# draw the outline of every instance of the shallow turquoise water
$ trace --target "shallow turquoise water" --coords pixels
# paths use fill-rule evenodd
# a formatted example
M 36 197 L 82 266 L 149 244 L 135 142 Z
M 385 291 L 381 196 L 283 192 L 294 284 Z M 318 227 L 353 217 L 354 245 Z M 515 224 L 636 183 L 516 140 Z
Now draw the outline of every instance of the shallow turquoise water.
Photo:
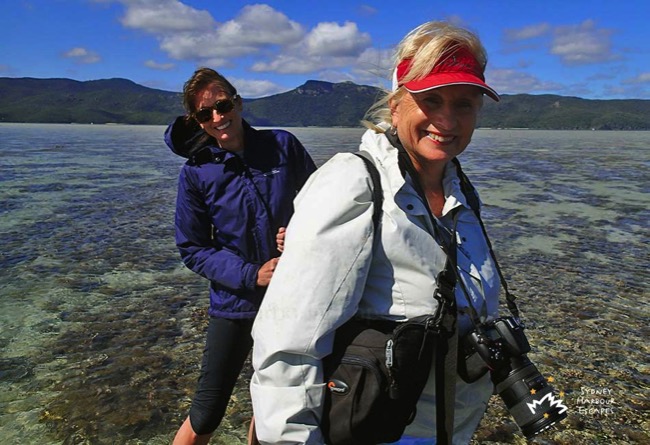
M 172 154 L 162 143 L 163 126 L 0 125 L 0 364 L 0 436 L 2 443 L 77 444 L 169 443 L 189 404 L 201 353 L 207 301 L 206 282 L 183 267 L 173 244 L 173 215 L 177 175 L 183 160 Z M 648 312 L 650 188 L 650 132 L 589 132 L 478 130 L 462 161 L 465 169 L 479 190 L 485 204 L 484 219 L 513 291 L 517 294 L 535 353 L 530 356 L 544 374 L 551 375 L 570 409 L 570 418 L 538 443 L 647 443 L 649 396 Z M 336 152 L 356 150 L 362 129 L 291 128 L 320 164 Z M 213 443 L 241 443 L 251 414 L 245 377 L 238 387 L 227 418 Z M 476 437 L 477 443 L 523 443 L 497 396 Z M 608 390 L 612 411 L 597 412 L 585 393 Z

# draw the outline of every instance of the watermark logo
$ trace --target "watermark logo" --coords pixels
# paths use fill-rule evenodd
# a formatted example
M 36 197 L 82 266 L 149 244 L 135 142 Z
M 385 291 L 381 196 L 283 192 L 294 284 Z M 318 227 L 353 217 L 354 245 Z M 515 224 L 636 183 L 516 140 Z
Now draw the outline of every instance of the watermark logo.
M 582 415 L 602 415 L 606 416 L 614 414 L 615 397 L 612 389 L 604 387 L 588 387 L 582 386 L 580 389 L 580 393 L 576 401 L 578 413 Z
M 536 414 L 536 410 L 538 406 L 544 405 L 544 403 L 548 401 L 548 405 L 551 407 L 556 407 L 558 410 L 558 414 L 562 414 L 569 409 L 562 403 L 564 402 L 560 399 L 556 399 L 552 393 L 547 393 L 543 398 L 539 400 L 535 400 L 531 403 L 527 403 L 527 405 L 530 410 L 532 414 Z
M 557 409 L 557 414 L 561 414 L 567 411 L 569 409 L 563 403 L 562 399 L 556 399 L 555 395 L 551 392 L 547 392 L 541 399 L 534 399 L 531 403 L 527 403 L 527 405 L 533 415 L 535 415 L 538 407 L 543 406 L 544 408 L 549 410 L 553 408 Z M 548 377 L 547 380 L 550 383 L 554 382 L 554 377 Z M 537 390 L 531 389 L 530 391 L 531 395 L 535 395 Z M 560 397 L 564 397 L 564 393 L 562 390 L 559 394 Z M 550 416 L 547 411 L 544 415 L 545 418 Z

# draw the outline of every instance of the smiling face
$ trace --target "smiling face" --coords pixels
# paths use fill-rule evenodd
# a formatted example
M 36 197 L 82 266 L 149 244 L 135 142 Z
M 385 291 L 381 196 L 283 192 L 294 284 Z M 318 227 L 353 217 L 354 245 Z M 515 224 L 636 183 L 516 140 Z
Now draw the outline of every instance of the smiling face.
M 406 93 L 400 100 L 391 102 L 392 125 L 397 129 L 399 138 L 418 171 L 427 172 L 433 169 L 440 171 L 448 161 L 462 153 L 470 142 L 476 124 L 477 116 L 482 104 L 482 92 L 478 87 L 470 85 L 453 85 L 433 89 L 422 93 Z
M 214 110 L 212 113 L 212 119 L 199 124 L 209 135 L 215 138 L 220 147 L 226 150 L 233 151 L 241 151 L 244 147 L 244 133 L 241 113 L 243 108 L 241 98 L 237 97 L 234 101 L 235 105 L 232 110 L 224 114 L 220 114 Z M 218 83 L 212 83 L 205 88 L 199 91 L 194 100 L 195 109 L 198 110 L 205 107 L 212 107 L 217 100 L 233 99 Z

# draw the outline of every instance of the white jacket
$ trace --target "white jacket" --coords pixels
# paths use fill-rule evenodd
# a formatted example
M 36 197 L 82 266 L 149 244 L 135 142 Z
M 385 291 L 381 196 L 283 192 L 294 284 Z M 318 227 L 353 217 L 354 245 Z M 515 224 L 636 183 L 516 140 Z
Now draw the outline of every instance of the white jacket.
M 360 148 L 371 153 L 380 173 L 384 196 L 380 239 L 374 239 L 372 219 L 372 183 L 363 161 L 350 153 L 337 154 L 312 175 L 296 199 L 294 215 L 287 229 L 285 248 L 254 324 L 253 377 L 251 383 L 251 393 L 258 437 L 263 444 L 323 444 L 323 438 L 319 428 L 325 387 L 321 360 L 330 353 L 335 330 L 358 312 L 365 318 L 386 318 L 400 320 L 434 312 L 436 303 L 433 297 L 438 273 L 444 266 L 446 257 L 432 236 L 433 230 L 425 205 L 407 179 L 403 178 L 398 165 L 397 152 L 384 135 L 369 130 L 364 134 Z M 500 287 L 497 274 L 477 219 L 467 205 L 453 163 L 448 164 L 443 182 L 446 198 L 441 221 L 449 220 L 451 209 L 461 205 L 457 228 L 458 266 L 476 309 L 483 319 L 496 317 Z M 468 443 L 480 420 L 492 391 L 492 384 L 487 374 L 476 383 L 468 384 L 457 378 L 454 443 Z M 435 438 L 435 382 L 433 372 L 418 403 L 416 420 L 406 429 L 405 437 Z M 470 322 L 463 310 L 468 304 L 460 285 L 456 287 L 460 336 L 470 328 Z

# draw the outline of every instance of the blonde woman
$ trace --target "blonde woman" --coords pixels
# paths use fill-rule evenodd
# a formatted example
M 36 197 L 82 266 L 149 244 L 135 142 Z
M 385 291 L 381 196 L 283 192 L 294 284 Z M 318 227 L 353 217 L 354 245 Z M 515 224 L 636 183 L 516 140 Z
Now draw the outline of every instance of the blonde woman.
M 467 312 L 469 301 L 484 322 L 497 316 L 499 282 L 491 254 L 478 220 L 460 186 L 459 174 L 452 160 L 463 153 L 470 143 L 484 95 L 498 101 L 498 94 L 485 83 L 486 53 L 477 36 L 466 30 L 441 22 L 427 22 L 406 35 L 397 48 L 393 89 L 370 113 L 374 121 L 362 138 L 360 149 L 370 153 L 380 174 L 383 196 L 381 227 L 376 233 L 373 229 L 372 183 L 361 159 L 351 153 L 336 155 L 311 176 L 296 200 L 296 211 L 287 229 L 284 250 L 253 328 L 255 342 L 253 360 L 255 370 L 251 390 L 258 438 L 262 444 L 321 444 L 325 441 L 321 427 L 325 386 L 322 361 L 331 353 L 335 330 L 352 318 L 400 321 L 435 312 L 436 278 L 447 260 L 444 248 L 454 236 L 457 244 L 457 268 L 466 292 L 455 286 L 458 334 L 463 335 L 472 327 Z M 457 444 L 468 443 L 484 412 L 494 387 L 488 374 L 470 384 L 456 378 L 453 442 Z M 398 443 L 405 444 L 436 444 L 436 395 L 433 365 L 428 382 L 417 404 L 417 414 Z

